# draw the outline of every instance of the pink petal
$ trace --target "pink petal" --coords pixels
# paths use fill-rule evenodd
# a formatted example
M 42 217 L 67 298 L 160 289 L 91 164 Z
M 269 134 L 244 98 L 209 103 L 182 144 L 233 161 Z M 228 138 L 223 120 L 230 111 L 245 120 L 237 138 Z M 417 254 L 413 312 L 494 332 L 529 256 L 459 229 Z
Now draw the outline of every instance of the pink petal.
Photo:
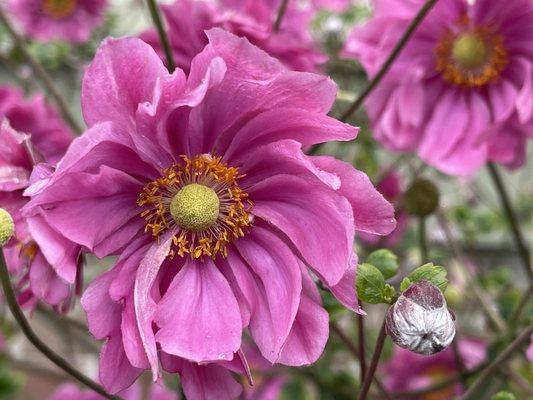
M 228 370 L 215 364 L 201 365 L 197 365 L 188 362 L 184 362 L 180 376 L 186 398 L 197 400 L 232 400 L 237 398 L 240 394 L 242 390 L 241 386 L 234 380 Z

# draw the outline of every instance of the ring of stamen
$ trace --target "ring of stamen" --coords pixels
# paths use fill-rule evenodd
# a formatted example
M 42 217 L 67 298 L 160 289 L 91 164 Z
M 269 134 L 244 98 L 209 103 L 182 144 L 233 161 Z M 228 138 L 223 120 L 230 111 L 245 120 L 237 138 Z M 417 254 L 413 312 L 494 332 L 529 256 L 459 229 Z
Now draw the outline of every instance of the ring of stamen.
M 238 169 L 221 162 L 221 158 L 203 154 L 192 159 L 181 155 L 181 162 L 162 171 L 162 176 L 146 185 L 137 200 L 137 204 L 145 209 L 140 214 L 146 220 L 145 230 L 157 238 L 170 229 L 175 232 L 169 256 L 184 256 L 188 254 L 194 259 L 206 256 L 214 258 L 219 254 L 223 257 L 227 256 L 226 245 L 232 241 L 244 236 L 245 230 L 251 223 L 250 210 L 253 205 L 247 194 L 239 187 L 237 182 L 240 177 Z
M 72 15 L 75 9 L 77 4 L 77 0 L 43 0 L 42 7 L 43 11 L 50 16 L 55 19 L 62 19 Z
M 462 33 L 447 32 L 442 38 L 435 49 L 436 59 L 436 69 L 446 81 L 456 85 L 470 87 L 480 87 L 496 81 L 508 63 L 508 54 L 504 46 L 503 38 L 485 27 L 467 28 L 469 21 L 466 19 L 461 22 Z

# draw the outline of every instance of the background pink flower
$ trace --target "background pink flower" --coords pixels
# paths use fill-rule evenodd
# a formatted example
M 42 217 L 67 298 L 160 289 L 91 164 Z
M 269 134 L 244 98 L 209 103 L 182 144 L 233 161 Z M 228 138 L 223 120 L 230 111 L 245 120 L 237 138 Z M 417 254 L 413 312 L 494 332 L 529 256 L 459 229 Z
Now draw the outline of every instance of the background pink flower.
M 517 167 L 523 164 L 527 137 L 532 135 L 530 127 L 533 115 L 532 97 L 533 89 L 533 44 L 529 39 L 533 34 L 533 3 L 529 0 L 510 0 L 503 8 L 498 0 L 478 0 L 471 6 L 467 0 L 441 0 L 429 13 L 380 85 L 366 103 L 368 113 L 373 124 L 376 139 L 393 151 L 416 151 L 424 161 L 448 174 L 469 175 L 489 161 L 499 162 L 509 167 Z M 423 0 L 379 0 L 375 3 L 375 15 L 365 26 L 355 28 L 345 47 L 345 55 L 356 57 L 364 66 L 370 77 L 374 76 L 411 20 L 423 4 Z
M 50 41 L 51 40 L 61 40 L 76 43 L 80 43 L 88 41 L 93 30 L 103 22 L 103 13 L 107 3 L 107 0 L 10 0 L 10 10 L 20 23 L 26 35 L 36 40 Z
M 7 87 L 0 87 L 0 206 L 10 212 L 15 222 L 15 235 L 3 249 L 9 271 L 15 278 L 20 303 L 31 308 L 39 299 L 64 311 L 68 308 L 73 288 L 69 283 L 74 283 L 80 250 L 79 246 L 67 240 L 57 231 L 51 229 L 43 218 L 37 214 L 31 218 L 25 218 L 20 211 L 29 199 L 22 195 L 24 190 L 32 183 L 49 175 L 52 167 L 48 164 L 42 164 L 32 173 L 35 164 L 40 162 L 55 164 L 64 153 L 74 137 L 55 111 L 45 103 L 42 96 L 36 96 L 32 101 L 25 101 L 20 91 Z
M 312 13 L 312 9 L 308 7 L 304 8 L 297 6 L 295 2 L 290 2 L 287 12 L 278 32 L 273 32 L 273 26 L 280 3 L 280 0 L 222 0 L 218 3 L 213 1 L 177 0 L 172 4 L 161 6 L 164 13 L 175 62 L 178 67 L 188 72 L 190 67 L 190 63 L 194 56 L 200 52 L 207 43 L 207 38 L 204 31 L 214 27 L 221 27 L 239 36 L 248 38 L 249 41 L 279 60 L 290 69 L 313 72 L 318 70 L 318 66 L 326 61 L 325 55 L 320 52 L 309 31 L 309 26 Z M 164 58 L 157 34 L 153 28 L 141 34 L 141 38 L 154 47 L 160 56 Z
M 394 352 L 391 360 L 384 364 L 380 368 L 385 377 L 384 381 L 386 388 L 392 392 L 404 392 L 424 388 L 434 383 L 454 377 L 458 372 L 453 349 L 449 347 L 441 352 L 430 356 L 420 355 L 394 345 Z M 486 359 L 486 344 L 481 340 L 464 338 L 459 341 L 459 352 L 465 367 L 469 370 L 478 366 Z M 414 398 L 408 397 L 417 400 L 447 399 L 461 393 L 461 386 L 457 384 L 445 388 L 440 392 L 433 392 L 426 397 L 422 396 Z M 404 397 L 396 397 L 400 400 Z
M 37 206 L 56 230 L 100 256 L 119 254 L 116 265 L 93 282 L 81 299 L 94 337 L 107 340 L 100 358 L 100 379 L 107 389 L 116 393 L 131 384 L 144 369 L 151 368 L 156 379 L 161 368 L 180 373 L 186 395 L 191 399 L 202 398 L 202 390 L 224 399 L 236 397 L 241 390 L 227 370 L 247 373 L 245 354 L 239 352 L 243 329 L 247 328 L 264 357 L 272 363 L 299 366 L 314 362 L 321 354 L 328 337 L 328 318 L 310 270 L 349 308 L 358 312 L 354 283 L 357 258 L 352 250 L 355 230 L 387 235 L 394 227 L 393 208 L 374 188 L 365 174 L 331 157 L 307 157 L 301 147 L 332 140 L 352 140 L 359 130 L 327 116 L 335 98 L 336 86 L 325 76 L 290 71 L 249 42 L 217 28 L 208 32 L 209 45 L 193 59 L 188 77 L 179 69 L 170 76 L 153 49 L 139 39 L 105 40 L 83 79 L 82 107 L 89 130 L 74 141 L 46 187 L 36 195 L 25 209 L 30 215 Z
M 125 390 L 119 393 L 120 397 L 124 400 L 140 400 L 144 399 L 149 400 L 178 400 L 179 398 L 177 394 L 157 384 L 152 385 L 146 397 L 142 396 L 140 385 L 136 384 Z M 80 389 L 75 384 L 69 383 L 64 383 L 47 399 L 50 400 L 102 400 L 105 398 L 89 389 Z

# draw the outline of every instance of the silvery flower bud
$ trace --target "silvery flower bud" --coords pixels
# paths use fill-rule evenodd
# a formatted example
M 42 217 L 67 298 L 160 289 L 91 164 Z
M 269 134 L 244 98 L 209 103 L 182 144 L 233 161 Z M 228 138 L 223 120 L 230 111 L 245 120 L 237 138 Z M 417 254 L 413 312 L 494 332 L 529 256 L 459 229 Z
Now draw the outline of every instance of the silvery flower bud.
M 386 320 L 387 333 L 398 346 L 408 349 L 416 353 L 427 355 L 434 354 L 443 350 L 451 343 L 455 335 L 454 317 L 448 309 L 443 295 L 439 289 L 428 281 L 421 281 L 411 285 L 387 311 Z
M 11 216 L 7 211 L 0 207 L 0 247 L 2 247 L 10 240 L 14 233 L 14 224 L 13 220 Z

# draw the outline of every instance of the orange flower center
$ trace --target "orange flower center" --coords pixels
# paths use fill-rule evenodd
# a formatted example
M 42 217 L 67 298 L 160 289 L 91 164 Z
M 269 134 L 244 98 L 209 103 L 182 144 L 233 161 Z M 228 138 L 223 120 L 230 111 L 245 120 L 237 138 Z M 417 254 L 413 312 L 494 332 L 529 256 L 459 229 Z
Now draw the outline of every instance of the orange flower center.
M 250 210 L 253 204 L 248 198 L 248 194 L 240 189 L 237 182 L 240 177 L 238 169 L 221 162 L 221 158 L 205 154 L 191 159 L 181 155 L 182 162 L 162 171 L 162 176 L 146 185 L 137 200 L 137 204 L 145 209 L 140 214 L 146 221 L 145 230 L 157 238 L 169 229 L 176 231 L 169 255 L 172 259 L 176 254 L 182 257 L 188 254 L 194 259 L 206 256 L 215 258 L 217 254 L 227 257 L 226 245 L 232 241 L 244 236 L 246 227 L 251 226 Z
M 460 86 L 471 87 L 480 87 L 496 81 L 508 63 L 508 55 L 501 36 L 494 33 L 489 28 L 481 27 L 470 29 L 466 29 L 460 34 L 450 32 L 446 33 L 439 42 L 435 50 L 436 56 L 436 69 L 447 82 Z M 464 20 L 462 24 L 467 24 L 469 20 Z
M 43 0 L 42 7 L 43 11 L 50 16 L 55 19 L 63 19 L 73 14 L 75 10 L 77 4 L 77 0 Z

